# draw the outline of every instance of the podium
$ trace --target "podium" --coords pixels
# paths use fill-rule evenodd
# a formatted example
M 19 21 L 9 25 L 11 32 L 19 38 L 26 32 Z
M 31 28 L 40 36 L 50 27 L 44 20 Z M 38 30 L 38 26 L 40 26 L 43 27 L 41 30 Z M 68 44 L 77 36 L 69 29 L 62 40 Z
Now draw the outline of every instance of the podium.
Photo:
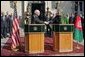
M 56 51 L 61 52 L 68 52 L 73 51 L 73 24 L 54 24 L 52 25 L 53 31 L 53 47 L 54 45 L 53 49 Z
M 31 53 L 43 53 L 44 51 L 44 24 L 28 24 L 30 25 L 25 25 L 25 51 Z

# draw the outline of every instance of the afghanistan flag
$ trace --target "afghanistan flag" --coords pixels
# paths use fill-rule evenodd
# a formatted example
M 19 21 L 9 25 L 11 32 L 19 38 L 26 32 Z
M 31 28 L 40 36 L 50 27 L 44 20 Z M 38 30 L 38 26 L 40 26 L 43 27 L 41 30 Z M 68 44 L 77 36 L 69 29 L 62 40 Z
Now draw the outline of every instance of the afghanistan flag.
M 81 17 L 80 16 L 76 16 L 74 26 L 74 40 L 79 41 L 77 42 L 81 42 L 83 39 L 83 35 L 82 28 Z

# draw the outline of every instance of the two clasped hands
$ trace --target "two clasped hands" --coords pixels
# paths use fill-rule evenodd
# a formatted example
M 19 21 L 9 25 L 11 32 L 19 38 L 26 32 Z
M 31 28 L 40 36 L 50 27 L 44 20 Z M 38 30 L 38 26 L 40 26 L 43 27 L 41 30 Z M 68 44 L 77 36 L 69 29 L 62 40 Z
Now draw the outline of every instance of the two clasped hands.
M 48 25 L 50 22 L 49 21 L 45 21 L 44 24 Z

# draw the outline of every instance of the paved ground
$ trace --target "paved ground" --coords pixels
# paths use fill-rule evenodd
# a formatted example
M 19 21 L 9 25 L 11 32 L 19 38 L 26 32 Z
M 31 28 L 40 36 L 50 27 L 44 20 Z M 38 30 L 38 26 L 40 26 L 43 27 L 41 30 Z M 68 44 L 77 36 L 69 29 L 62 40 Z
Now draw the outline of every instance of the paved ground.
M 76 54 L 73 53 L 71 54 L 65 54 L 57 55 L 59 54 L 55 55 L 57 54 L 53 55 L 47 55 L 48 56 L 84 56 L 84 53 L 74 53 Z M 36 55 L 39 56 L 44 56 L 42 55 Z M 46 56 L 46 55 L 45 55 L 45 56 Z
M 50 56 L 84 56 L 84 53 L 75 53 L 77 54 L 71 53 L 73 54 L 67 54 L 55 55 L 47 55 Z M 1 47 L 3 47 L 9 38 L 4 38 L 2 39 L 1 40 Z M 22 32 L 25 30 L 21 29 L 20 34 L 21 37 L 24 37 L 24 33 Z M 80 43 L 78 44 L 84 45 L 84 40 Z M 74 41 L 76 42 L 75 39 Z M 41 54 L 41 56 L 42 56 L 42 55 Z

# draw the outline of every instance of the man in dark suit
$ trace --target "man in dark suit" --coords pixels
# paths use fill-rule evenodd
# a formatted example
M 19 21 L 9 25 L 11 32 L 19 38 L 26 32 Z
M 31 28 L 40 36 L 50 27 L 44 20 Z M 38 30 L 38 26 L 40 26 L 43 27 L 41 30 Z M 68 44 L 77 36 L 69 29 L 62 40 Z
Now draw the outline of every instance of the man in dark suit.
M 33 24 L 45 24 L 47 28 L 45 29 L 47 30 L 46 33 L 47 31 L 46 35 L 50 33 L 48 31 L 49 25 L 47 24 L 49 24 L 48 20 L 46 19 L 49 19 L 45 16 L 44 15 L 45 21 L 43 21 L 43 20 L 39 18 L 40 14 L 40 11 L 36 9 L 34 12 L 32 23 Z
M 39 10 L 35 10 L 34 13 L 32 22 L 33 21 L 32 23 L 35 24 L 40 24 L 45 23 L 43 21 L 39 19 L 40 13 L 40 11 Z
M 61 22 L 61 15 L 60 17 L 59 13 L 60 12 L 56 13 L 56 15 L 50 22 L 54 24 L 60 24 Z
M 6 15 L 4 15 L 4 12 L 1 17 L 1 29 L 2 33 L 1 31 L 3 38 L 6 38 L 7 34 L 7 24 L 6 19 Z
M 47 24 L 49 23 L 45 21 L 45 22 L 41 19 L 39 18 L 40 14 L 40 12 L 37 8 L 34 12 L 32 23 L 33 24 Z
M 7 28 L 7 36 L 10 36 L 12 29 L 12 15 L 7 15 L 9 16 L 6 16 Z
M 75 17 L 73 13 L 71 13 L 71 16 L 69 18 L 69 23 L 72 24 L 74 23 L 74 17 Z

